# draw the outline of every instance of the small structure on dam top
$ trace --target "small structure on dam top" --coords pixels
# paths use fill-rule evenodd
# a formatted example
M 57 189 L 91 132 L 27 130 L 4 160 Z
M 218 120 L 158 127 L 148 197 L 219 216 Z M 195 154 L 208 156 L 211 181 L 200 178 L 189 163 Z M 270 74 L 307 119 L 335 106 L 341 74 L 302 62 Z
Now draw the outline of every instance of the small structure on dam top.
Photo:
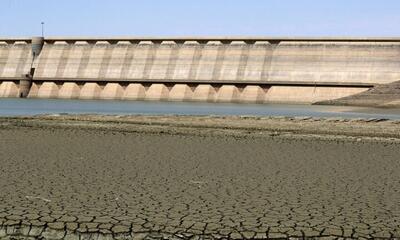
M 288 103 L 312 103 L 345 98 L 365 92 L 373 87 L 388 84 L 392 86 L 396 81 L 400 81 L 400 39 L 388 38 L 373 39 L 309 38 L 298 39 L 292 38 L 211 37 L 161 38 L 56 38 L 35 38 L 0 38 L 0 97 L 17 97 L 40 98 L 144 100 L 230 102 L 267 103 L 277 102 Z M 380 102 L 384 105 L 400 100 L 399 95 L 391 90 L 390 102 Z

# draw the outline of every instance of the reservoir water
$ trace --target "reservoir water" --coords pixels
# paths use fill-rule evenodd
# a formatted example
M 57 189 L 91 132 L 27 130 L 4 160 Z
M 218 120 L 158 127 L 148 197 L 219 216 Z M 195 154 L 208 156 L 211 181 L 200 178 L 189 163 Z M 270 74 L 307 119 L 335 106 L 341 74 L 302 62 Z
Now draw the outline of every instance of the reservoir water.
M 48 99 L 0 99 L 0 116 L 25 116 L 45 114 L 95 114 L 118 115 L 244 115 L 267 116 L 286 116 L 293 117 L 300 116 L 323 117 L 360 118 L 400 119 L 400 109 L 387 109 L 375 108 L 331 106 L 303 105 L 271 104 L 238 104 L 216 103 L 173 102 L 125 101 L 93 100 L 70 100 Z

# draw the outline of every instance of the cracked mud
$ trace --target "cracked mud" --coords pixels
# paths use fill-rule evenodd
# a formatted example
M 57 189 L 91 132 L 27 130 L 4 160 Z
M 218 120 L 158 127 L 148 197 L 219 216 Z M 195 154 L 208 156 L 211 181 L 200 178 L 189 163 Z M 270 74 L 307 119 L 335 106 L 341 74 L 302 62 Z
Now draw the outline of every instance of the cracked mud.
M 0 239 L 205 239 L 229 238 L 233 239 L 318 238 L 325 239 L 348 238 L 400 238 L 400 144 L 396 141 L 306 138 L 246 135 L 238 136 L 207 133 L 203 134 L 194 134 L 195 129 L 187 130 L 187 134 L 171 134 L 158 131 L 115 131 L 111 129 L 94 129 L 79 127 L 61 127 L 11 124 L 0 128 Z

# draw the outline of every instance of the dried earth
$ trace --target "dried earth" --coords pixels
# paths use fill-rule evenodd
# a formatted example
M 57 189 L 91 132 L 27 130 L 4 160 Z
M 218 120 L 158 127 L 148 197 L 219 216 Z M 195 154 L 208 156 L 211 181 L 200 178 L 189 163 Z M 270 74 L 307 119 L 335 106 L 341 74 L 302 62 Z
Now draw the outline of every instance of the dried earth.
M 301 239 L 308 238 L 331 239 L 356 238 L 392 239 L 400 237 L 400 122 L 378 119 L 361 120 L 294 118 L 159 116 L 60 116 L 0 118 L 0 239 L 268 239 Z

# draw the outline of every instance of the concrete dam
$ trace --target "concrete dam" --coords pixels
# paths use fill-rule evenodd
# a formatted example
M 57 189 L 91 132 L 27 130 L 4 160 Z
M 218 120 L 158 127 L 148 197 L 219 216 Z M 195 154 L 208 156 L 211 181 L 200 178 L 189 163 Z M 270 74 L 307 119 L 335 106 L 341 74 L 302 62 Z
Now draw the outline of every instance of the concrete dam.
M 365 92 L 374 87 L 390 84 L 400 80 L 400 39 L 392 38 L 265 38 L 233 37 L 138 38 L 86 38 L 58 37 L 46 38 L 34 37 L 32 38 L 0 38 L 0 97 L 15 98 L 23 97 L 34 98 L 89 99 L 186 101 L 267 103 L 312 103 L 344 98 Z

